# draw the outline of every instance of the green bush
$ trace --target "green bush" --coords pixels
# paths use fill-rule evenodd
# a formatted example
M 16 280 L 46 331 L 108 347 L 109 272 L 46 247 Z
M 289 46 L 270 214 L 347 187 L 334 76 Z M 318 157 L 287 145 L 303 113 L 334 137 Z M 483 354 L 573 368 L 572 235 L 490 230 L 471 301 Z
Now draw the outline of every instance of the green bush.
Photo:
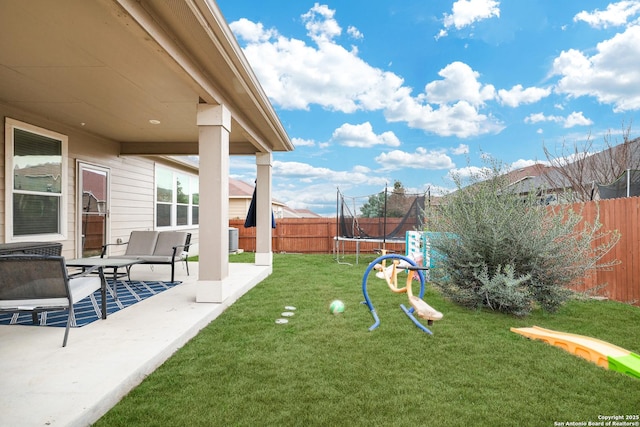
M 471 177 L 467 186 L 460 176 L 455 177 L 457 190 L 443 198 L 439 205 L 427 209 L 428 227 L 430 231 L 442 232 L 431 239 L 431 248 L 443 255 L 432 275 L 437 285 L 449 299 L 469 308 L 486 307 L 493 310 L 524 316 L 537 306 L 552 313 L 572 295 L 568 287 L 574 281 L 584 277 L 597 268 L 602 268 L 601 259 L 619 240 L 618 233 L 600 233 L 600 223 L 581 225 L 582 214 L 566 207 L 551 208 L 543 205 L 544 194 L 536 189 L 525 195 L 512 191 L 503 168 L 495 162 Z

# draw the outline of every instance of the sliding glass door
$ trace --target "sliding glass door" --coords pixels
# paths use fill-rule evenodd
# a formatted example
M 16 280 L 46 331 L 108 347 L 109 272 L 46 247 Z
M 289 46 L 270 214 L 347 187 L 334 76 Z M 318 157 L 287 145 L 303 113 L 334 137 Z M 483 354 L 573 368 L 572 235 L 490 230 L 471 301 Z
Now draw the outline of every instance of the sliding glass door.
M 78 234 L 81 238 L 77 240 L 80 246 L 79 256 L 84 257 L 99 256 L 103 245 L 107 243 L 109 210 L 109 170 L 101 167 L 84 163 L 79 163 L 78 171 L 79 187 L 79 200 L 78 205 L 81 209 L 81 219 L 79 222 L 80 229 Z

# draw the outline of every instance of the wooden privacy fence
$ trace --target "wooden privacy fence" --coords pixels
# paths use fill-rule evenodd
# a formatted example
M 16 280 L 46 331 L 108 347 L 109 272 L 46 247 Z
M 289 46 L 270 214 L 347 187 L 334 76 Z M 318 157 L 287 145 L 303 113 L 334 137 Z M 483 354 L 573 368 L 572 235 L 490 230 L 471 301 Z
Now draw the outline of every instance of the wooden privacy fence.
M 597 271 L 580 283 L 576 284 L 575 289 L 583 291 L 602 285 L 607 285 L 598 290 L 598 294 L 617 301 L 633 303 L 640 306 L 640 197 L 596 201 L 563 206 L 557 206 L 553 208 L 580 210 L 585 221 L 592 223 L 599 213 L 602 231 L 619 230 L 621 239 L 612 252 L 606 255 L 603 262 L 617 259 L 620 263 L 608 271 Z M 333 253 L 335 248 L 336 218 L 287 218 L 277 220 L 277 226 L 272 232 L 272 252 L 301 253 Z M 255 251 L 255 228 L 244 228 L 244 220 L 229 220 L 230 227 L 238 228 L 239 248 L 251 252 Z M 361 241 L 359 249 L 361 253 L 372 253 L 374 249 L 382 247 L 381 243 Z M 356 242 L 341 242 L 341 253 L 356 253 Z M 404 244 L 391 244 L 387 242 L 386 248 L 404 253 Z M 387 230 L 393 229 L 400 219 L 391 217 L 387 222 Z M 358 220 L 362 224 L 368 222 L 380 224 L 381 220 L 377 218 L 364 219 Z
M 287 218 L 276 220 L 276 228 L 272 230 L 272 252 L 302 253 L 332 253 L 332 243 L 336 228 L 336 223 L 335 219 L 327 218 Z M 255 233 L 256 228 L 244 228 L 244 219 L 229 220 L 229 226 L 238 228 L 238 247 L 246 251 L 254 252 L 256 248 Z
M 596 292 L 597 294 L 617 301 L 630 303 L 640 306 L 640 234 L 638 229 L 640 225 L 640 196 L 627 198 L 611 199 L 569 205 L 576 211 L 582 210 L 583 220 L 592 223 L 599 216 L 599 220 L 602 225 L 601 232 L 616 230 L 620 233 L 620 240 L 613 250 L 604 257 L 602 262 L 618 260 L 619 263 L 610 269 L 597 271 L 590 276 L 585 277 L 582 283 L 576 284 L 575 289 L 585 291 L 600 286 L 604 286 Z
M 276 228 L 272 230 L 272 252 L 299 253 L 333 253 L 335 248 L 335 239 L 337 229 L 336 218 L 286 218 L 276 220 Z M 238 247 L 245 251 L 254 252 L 256 248 L 255 228 L 244 228 L 244 219 L 233 219 L 228 221 L 230 227 L 238 228 Z M 380 218 L 359 219 L 360 225 L 370 230 L 380 229 L 380 235 L 384 226 Z M 361 253 L 372 253 L 383 244 L 379 242 L 369 242 L 363 239 L 358 246 Z M 349 254 L 356 253 L 356 241 L 341 242 L 340 251 Z M 385 246 L 387 249 L 404 252 L 404 244 L 392 243 L 387 242 Z M 389 218 L 386 226 L 389 231 L 400 223 L 401 218 Z

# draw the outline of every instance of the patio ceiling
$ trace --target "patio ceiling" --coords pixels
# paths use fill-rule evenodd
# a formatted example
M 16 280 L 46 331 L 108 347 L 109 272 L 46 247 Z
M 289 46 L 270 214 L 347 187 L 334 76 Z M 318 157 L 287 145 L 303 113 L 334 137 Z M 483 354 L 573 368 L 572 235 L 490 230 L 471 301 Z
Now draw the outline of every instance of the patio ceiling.
M 198 131 L 196 113 L 198 103 L 224 104 L 231 112 L 230 154 L 251 154 L 274 151 L 291 151 L 293 147 L 284 129 L 213 0 L 31 0 L 0 2 L 0 101 L 55 121 L 121 142 L 121 154 L 159 155 L 198 155 Z

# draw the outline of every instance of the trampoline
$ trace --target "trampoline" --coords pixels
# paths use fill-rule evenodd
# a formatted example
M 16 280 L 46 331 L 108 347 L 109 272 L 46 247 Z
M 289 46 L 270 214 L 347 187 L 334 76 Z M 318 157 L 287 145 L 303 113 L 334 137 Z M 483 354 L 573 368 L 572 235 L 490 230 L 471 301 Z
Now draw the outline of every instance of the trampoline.
M 386 186 L 383 192 L 362 196 L 346 196 L 338 188 L 336 202 L 336 233 L 334 237 L 334 254 L 340 263 L 340 255 L 345 256 L 345 243 L 355 242 L 356 262 L 358 264 L 361 251 L 361 243 L 365 242 L 380 244 L 380 250 L 386 250 L 389 243 L 404 244 L 407 231 L 422 230 L 424 223 L 424 213 L 425 205 L 428 201 L 428 192 L 417 194 L 411 194 L 395 190 L 390 193 Z M 360 214 L 355 213 L 360 209 Z M 365 209 L 368 215 L 364 215 Z

